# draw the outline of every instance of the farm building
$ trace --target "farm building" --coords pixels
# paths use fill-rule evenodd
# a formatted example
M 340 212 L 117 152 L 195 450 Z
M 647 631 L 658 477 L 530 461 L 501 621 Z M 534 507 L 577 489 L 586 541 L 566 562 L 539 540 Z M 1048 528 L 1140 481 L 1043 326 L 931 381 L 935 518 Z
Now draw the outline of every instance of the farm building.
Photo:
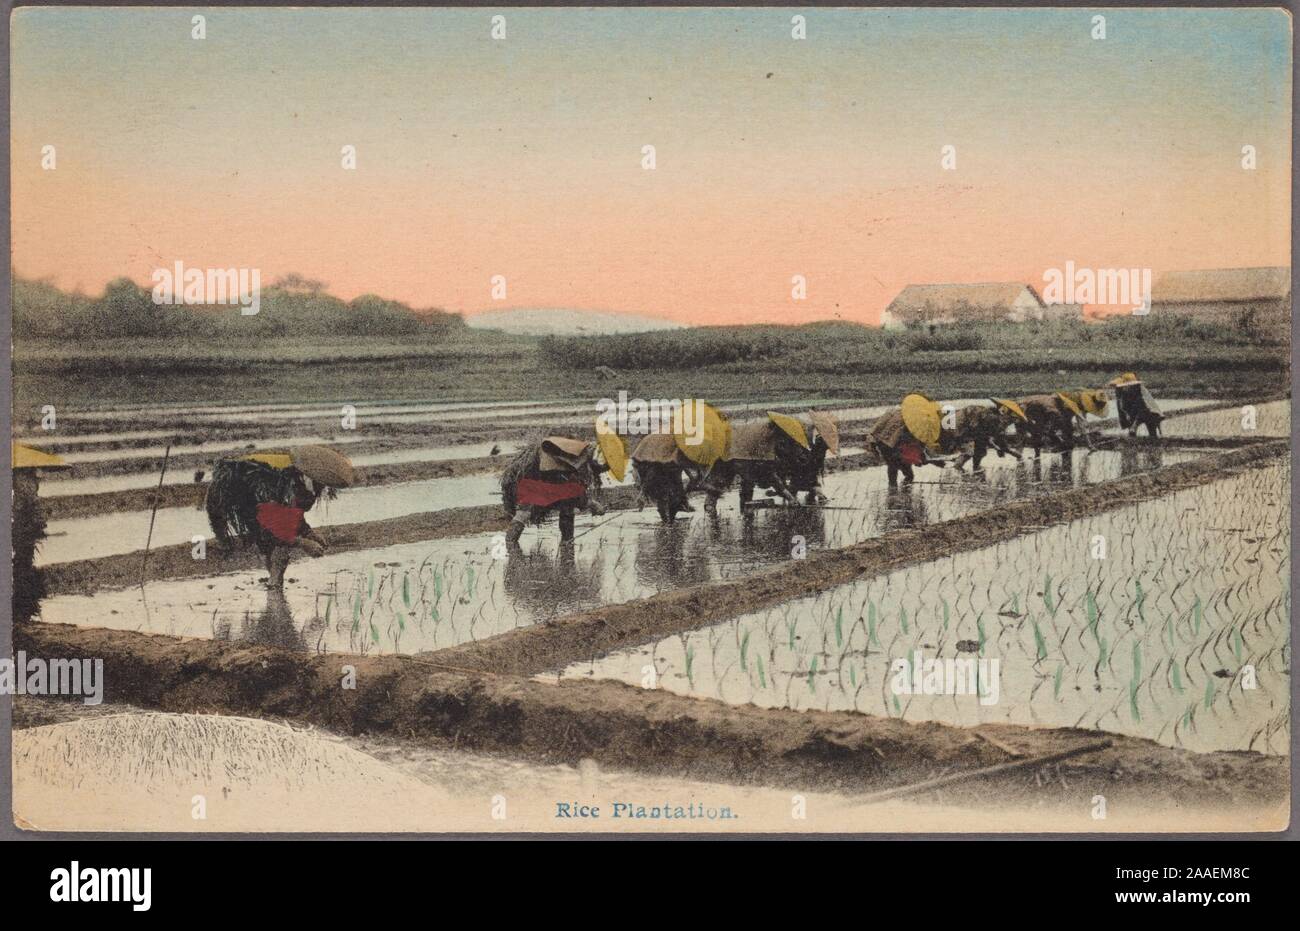
M 963 322 L 985 322 L 1002 320 L 1010 322 L 1079 317 L 1081 309 L 1076 305 L 1046 306 L 1032 286 L 1019 282 L 989 282 L 965 284 L 912 284 L 903 289 L 887 308 L 882 318 L 882 326 L 888 329 L 901 329 L 907 326 L 933 328 Z
M 1291 273 L 1288 267 L 1259 267 L 1166 272 L 1158 278 L 1152 288 L 1152 313 L 1188 315 L 1202 320 L 1240 326 L 1279 326 L 1289 328 L 1291 293 Z

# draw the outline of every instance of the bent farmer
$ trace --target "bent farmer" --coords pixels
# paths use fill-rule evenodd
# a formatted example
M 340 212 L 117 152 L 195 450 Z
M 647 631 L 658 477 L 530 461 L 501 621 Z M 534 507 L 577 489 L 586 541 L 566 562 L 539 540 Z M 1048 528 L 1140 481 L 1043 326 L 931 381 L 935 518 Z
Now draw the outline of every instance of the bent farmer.
M 886 413 L 874 422 L 868 433 L 868 441 L 887 468 L 888 484 L 891 489 L 897 488 L 900 473 L 906 486 L 914 481 L 913 467 L 928 464 L 944 464 L 945 460 L 931 458 L 930 450 L 937 451 L 941 435 L 941 414 L 939 404 L 921 393 L 913 393 L 904 397 L 900 407 Z
M 511 521 L 506 537 L 508 543 L 517 544 L 527 523 L 540 524 L 552 510 L 558 510 L 561 539 L 566 542 L 574 540 L 574 522 L 576 509 L 586 509 L 596 516 L 605 512 L 595 496 L 600 474 L 609 468 L 595 461 L 593 444 L 581 439 L 555 434 L 528 445 L 516 455 L 501 476 L 502 503 Z
M 61 470 L 69 467 L 60 457 L 14 442 L 11 457 L 13 484 L 12 541 L 13 575 L 13 618 L 16 623 L 25 623 L 39 612 L 39 604 L 45 594 L 44 580 L 39 569 L 34 566 L 35 555 L 46 534 L 46 519 L 39 495 L 38 470 Z
M 351 462 L 335 450 L 321 446 L 303 446 L 284 452 L 257 453 L 216 462 L 205 502 L 210 524 L 219 543 L 229 551 L 233 540 L 256 546 L 262 554 L 268 571 L 268 588 L 282 590 L 285 571 L 294 548 L 316 558 L 324 554 L 326 544 L 304 517 L 321 496 L 333 497 L 337 489 L 351 486 L 355 477 Z
M 1128 431 L 1130 436 L 1136 436 L 1138 427 L 1144 425 L 1149 436 L 1158 437 L 1163 416 L 1157 403 L 1149 391 L 1137 377 L 1135 373 L 1129 372 L 1121 375 L 1107 383 L 1114 389 L 1120 426 Z

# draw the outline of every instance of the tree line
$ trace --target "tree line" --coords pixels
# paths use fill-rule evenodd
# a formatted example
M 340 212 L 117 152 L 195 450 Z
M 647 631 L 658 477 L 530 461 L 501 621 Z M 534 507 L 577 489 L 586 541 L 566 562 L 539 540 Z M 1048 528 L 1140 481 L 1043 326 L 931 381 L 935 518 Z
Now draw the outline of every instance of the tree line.
M 87 339 L 112 337 L 210 339 L 250 336 L 409 336 L 463 329 L 466 325 L 461 315 L 439 309 L 414 309 L 404 303 L 369 294 L 347 301 L 327 293 L 322 283 L 289 274 L 261 290 L 260 309 L 256 315 L 242 315 L 239 306 L 176 305 L 155 303 L 151 290 L 126 277 L 112 280 L 99 297 L 61 290 L 48 281 L 14 278 L 12 297 L 13 338 Z

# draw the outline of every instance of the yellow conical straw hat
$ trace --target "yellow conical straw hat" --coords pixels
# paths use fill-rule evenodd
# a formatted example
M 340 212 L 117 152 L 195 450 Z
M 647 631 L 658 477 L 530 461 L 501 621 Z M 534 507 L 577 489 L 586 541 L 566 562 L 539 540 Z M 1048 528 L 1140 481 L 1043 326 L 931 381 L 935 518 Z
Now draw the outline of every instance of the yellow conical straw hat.
M 995 404 L 1009 411 L 1018 418 L 1023 421 L 1027 421 L 1028 419 L 1026 414 L 1022 407 L 1014 400 L 1006 399 L 992 398 Z
M 682 403 L 698 405 L 696 416 L 702 411 L 702 441 L 694 443 L 689 441 L 694 438 L 684 435 L 685 422 L 678 422 L 679 429 L 674 435 L 674 440 L 679 450 L 690 460 L 701 466 L 711 466 L 717 461 L 726 457 L 730 449 L 731 435 L 731 425 L 721 413 L 710 405 L 700 401 L 687 400 Z
M 1066 407 L 1073 414 L 1079 417 L 1083 417 L 1084 413 L 1077 403 L 1063 392 L 1057 392 L 1056 396 Z
M 48 468 L 56 469 L 69 468 L 68 464 L 58 456 L 18 443 L 13 443 L 11 456 L 13 469 L 25 469 Z
M 1085 389 L 1078 392 L 1081 405 L 1086 412 L 1095 415 L 1101 415 L 1105 411 L 1108 401 L 1106 394 L 1103 390 L 1091 390 Z
M 811 445 L 803 424 L 795 418 L 778 412 L 768 411 L 766 416 L 783 432 L 805 449 L 810 449 Z
M 901 404 L 901 413 L 904 424 L 913 437 L 927 446 L 934 446 L 939 441 L 941 430 L 940 409 L 938 404 L 924 395 L 913 393 L 904 397 Z
M 625 478 L 628 461 L 628 449 L 626 441 L 613 430 L 608 425 L 603 419 L 597 419 L 596 424 L 597 444 L 614 479 L 621 483 Z

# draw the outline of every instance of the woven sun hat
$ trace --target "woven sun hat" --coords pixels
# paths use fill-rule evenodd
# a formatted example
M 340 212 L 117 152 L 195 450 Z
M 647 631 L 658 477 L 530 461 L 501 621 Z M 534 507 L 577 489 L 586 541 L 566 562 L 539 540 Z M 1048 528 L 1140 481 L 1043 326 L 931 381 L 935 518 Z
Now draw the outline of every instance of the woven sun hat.
M 913 437 L 927 446 L 933 447 L 940 439 L 941 430 L 940 409 L 938 403 L 919 393 L 913 393 L 904 397 L 901 404 L 901 414 L 904 424 Z
M 1107 393 L 1102 389 L 1085 389 L 1078 392 L 1081 405 L 1086 412 L 1100 417 L 1105 412 L 1108 402 Z
M 598 419 L 596 423 L 596 431 L 597 443 L 612 476 L 617 482 L 622 482 L 625 478 L 628 461 L 628 442 L 605 423 L 604 419 Z
M 560 435 L 547 436 L 542 442 L 538 467 L 543 471 L 560 471 L 566 469 L 579 469 L 592 454 L 591 444 L 583 440 Z
M 810 449 L 811 445 L 805 427 L 797 418 L 774 411 L 768 411 L 767 415 L 774 425 L 801 446 L 805 449 Z
M 1072 414 L 1078 417 L 1084 417 L 1083 409 L 1070 397 L 1066 394 L 1062 392 L 1057 392 L 1055 396 Z
M 18 443 L 13 443 L 11 456 L 13 469 L 60 469 L 69 468 L 69 464 L 58 456 Z
M 1135 373 L 1131 372 L 1127 372 L 1118 376 L 1110 381 L 1108 385 L 1114 387 L 1141 384 Z
M 810 410 L 808 413 L 814 427 L 819 435 L 825 440 L 829 452 L 834 456 L 839 456 L 839 441 L 838 426 L 836 420 L 829 412 L 814 410 Z
M 678 450 L 674 437 L 670 434 L 664 433 L 650 433 L 641 438 L 632 453 L 632 460 L 638 462 L 667 464 L 676 461 Z
M 314 445 L 296 447 L 290 451 L 293 465 L 309 478 L 318 484 L 336 488 L 346 488 L 351 486 L 355 480 L 355 470 L 349 459 L 330 447 Z
M 1025 421 L 1029 420 L 1023 408 L 1016 401 L 1008 399 L 991 398 L 994 404 L 1000 408 L 1007 410 L 1020 420 Z
M 687 401 L 699 405 L 703 412 L 700 422 L 702 423 L 702 437 L 694 437 L 686 435 L 683 422 L 682 429 L 674 434 L 674 440 L 679 450 L 689 459 L 698 465 L 709 467 L 719 460 L 729 457 L 732 443 L 732 426 L 725 416 L 715 408 L 701 401 Z

